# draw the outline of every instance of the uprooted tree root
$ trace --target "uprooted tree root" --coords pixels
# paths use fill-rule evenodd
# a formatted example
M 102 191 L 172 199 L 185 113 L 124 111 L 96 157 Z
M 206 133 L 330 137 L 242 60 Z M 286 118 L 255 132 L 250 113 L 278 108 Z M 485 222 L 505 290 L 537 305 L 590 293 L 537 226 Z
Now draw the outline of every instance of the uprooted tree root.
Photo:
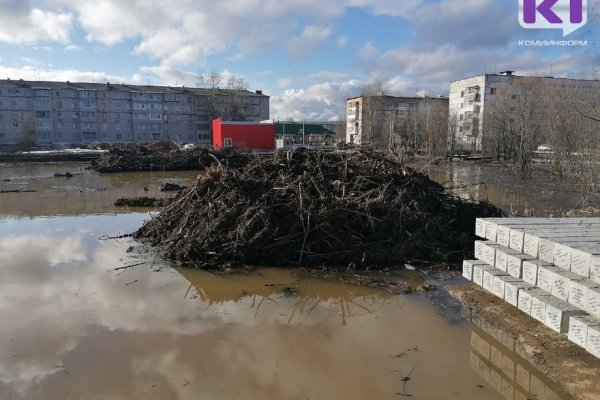
M 378 153 L 367 151 L 352 153 L 321 153 L 298 150 L 294 152 L 279 152 L 269 156 L 254 157 L 242 168 L 211 167 L 198 177 L 196 184 L 172 197 L 161 213 L 143 225 L 135 234 L 136 238 L 156 246 L 167 259 L 202 268 L 218 268 L 224 265 L 240 264 L 280 266 L 331 266 L 350 265 L 356 268 L 379 267 L 401 264 L 410 260 L 458 261 L 472 251 L 475 217 L 500 216 L 500 210 L 486 203 L 472 203 L 446 194 L 442 187 L 421 174 Z

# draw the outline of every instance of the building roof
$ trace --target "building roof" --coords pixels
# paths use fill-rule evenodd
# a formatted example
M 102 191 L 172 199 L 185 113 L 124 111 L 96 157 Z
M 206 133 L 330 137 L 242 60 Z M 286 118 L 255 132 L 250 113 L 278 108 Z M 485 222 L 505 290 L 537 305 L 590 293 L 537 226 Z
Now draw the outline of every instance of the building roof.
M 427 96 L 411 95 L 389 95 L 383 94 L 385 95 L 380 95 L 374 94 L 376 95 L 366 94 L 368 95 L 354 96 L 356 97 L 347 98 L 347 101 L 354 100 L 366 97 L 373 97 L 389 99 L 407 99 L 412 100 L 435 99 L 443 99 L 447 100 L 448 96 L 441 95 L 437 96 L 433 96 L 425 95 Z
M 303 133 L 309 135 L 335 135 L 335 132 L 325 128 L 319 124 L 305 123 L 305 124 L 293 122 L 275 122 L 276 130 L 276 134 L 281 135 L 285 134 L 292 135 L 302 134 Z
M 115 84 L 109 82 L 103 83 L 48 81 L 32 81 L 22 80 L 0 79 L 0 86 L 5 87 L 14 87 L 48 89 L 65 89 L 65 88 L 77 90 L 109 90 L 166 94 L 189 93 L 202 95 L 203 94 L 214 94 L 215 90 L 217 94 L 224 95 L 231 95 L 242 92 L 246 96 L 262 97 L 266 98 L 270 97 L 261 93 L 262 91 L 253 92 L 246 90 L 223 89 L 219 88 L 215 89 L 191 87 L 175 86 L 132 85 L 123 83 Z

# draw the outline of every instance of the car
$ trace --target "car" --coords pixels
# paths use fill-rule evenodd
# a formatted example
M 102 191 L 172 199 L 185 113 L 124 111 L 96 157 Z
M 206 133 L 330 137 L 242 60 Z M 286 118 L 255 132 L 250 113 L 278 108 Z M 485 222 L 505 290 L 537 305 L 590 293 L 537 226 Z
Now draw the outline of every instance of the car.
M 537 151 L 551 151 L 552 149 L 550 145 L 546 144 L 542 144 L 537 147 Z

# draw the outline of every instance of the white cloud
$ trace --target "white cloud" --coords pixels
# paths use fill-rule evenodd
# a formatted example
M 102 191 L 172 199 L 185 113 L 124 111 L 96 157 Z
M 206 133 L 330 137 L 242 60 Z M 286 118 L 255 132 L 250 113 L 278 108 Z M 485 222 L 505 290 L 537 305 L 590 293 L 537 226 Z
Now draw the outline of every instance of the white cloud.
M 321 48 L 330 35 L 332 30 L 331 27 L 320 27 L 312 25 L 306 27 L 300 35 L 293 38 L 291 40 L 288 47 L 288 51 L 291 56 L 295 58 L 301 58 Z
M 4 1 L 0 3 L 0 42 L 12 44 L 31 44 L 39 42 L 49 42 L 68 43 L 70 39 L 70 33 L 73 28 L 73 16 L 69 13 L 59 12 L 43 11 L 37 8 L 30 8 L 29 2 L 8 2 Z M 18 5 L 10 3 L 19 3 Z
M 345 47 L 348 43 L 349 40 L 347 36 L 341 36 L 337 38 L 336 45 L 341 48 Z
M 288 78 L 281 78 L 277 80 L 277 86 L 280 88 L 284 89 L 289 88 L 292 86 L 293 80 Z
M 98 71 L 81 71 L 72 69 L 62 70 L 37 68 L 33 66 L 26 66 L 19 68 L 0 66 L 0 77 L 3 79 L 7 78 L 14 79 L 34 80 L 57 81 L 88 82 L 101 82 L 124 83 L 134 83 L 131 78 L 114 75 Z
M 372 59 L 378 56 L 380 53 L 379 49 L 373 45 L 373 43 L 369 41 L 362 47 L 357 51 L 357 55 L 361 58 L 366 59 Z

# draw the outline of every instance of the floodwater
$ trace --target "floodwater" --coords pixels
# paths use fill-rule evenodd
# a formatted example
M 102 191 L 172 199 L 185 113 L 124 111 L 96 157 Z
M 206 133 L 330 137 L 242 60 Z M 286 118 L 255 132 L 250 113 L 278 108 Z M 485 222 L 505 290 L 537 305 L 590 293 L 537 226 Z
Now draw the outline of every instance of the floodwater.
M 466 199 L 490 202 L 510 214 L 537 216 L 544 216 L 557 215 L 564 211 L 589 207 L 600 209 L 600 197 L 596 194 L 591 193 L 570 182 L 560 181 L 549 172 L 540 167 L 532 169 L 531 173 L 526 179 L 522 179 L 507 166 L 499 165 L 459 163 L 434 165 L 430 164 L 418 164 L 414 167 L 445 187 L 448 191 Z
M 153 173 L 102 175 L 77 169 L 74 164 L 1 166 L 2 189 L 21 188 L 38 190 L 32 193 L 0 193 L 0 399 L 392 399 L 410 397 L 417 399 L 503 399 L 511 387 L 513 395 L 530 390 L 511 382 L 508 372 L 498 369 L 492 381 L 493 362 L 482 341 L 481 325 L 454 318 L 420 294 L 393 295 L 386 291 L 314 279 L 297 279 L 288 269 L 260 269 L 251 274 L 223 276 L 196 270 L 179 270 L 158 259 L 129 251 L 133 239 L 107 239 L 118 234 L 135 230 L 150 214 L 112 207 L 112 200 L 124 196 L 151 195 L 165 181 L 187 184 L 195 178 L 196 173 Z M 54 177 L 54 173 L 74 172 L 74 178 Z M 553 387 L 540 376 L 541 388 Z

